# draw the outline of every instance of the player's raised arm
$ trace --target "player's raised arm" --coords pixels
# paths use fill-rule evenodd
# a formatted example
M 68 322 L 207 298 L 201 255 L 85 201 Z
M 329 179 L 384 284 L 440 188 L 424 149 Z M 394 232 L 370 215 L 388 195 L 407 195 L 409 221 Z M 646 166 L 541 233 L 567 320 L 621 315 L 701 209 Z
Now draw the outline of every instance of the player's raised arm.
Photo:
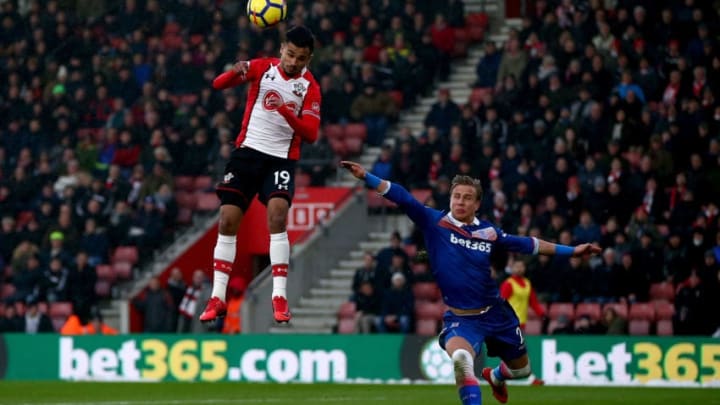
M 213 81 L 212 85 L 214 89 L 224 89 L 233 87 L 241 84 L 247 80 L 247 74 L 250 68 L 250 61 L 240 61 L 234 64 L 232 68 L 216 77 Z
M 550 242 L 539 239 L 537 239 L 537 253 L 545 255 L 572 256 L 582 256 L 588 254 L 599 254 L 602 250 L 600 247 L 594 244 L 586 243 L 575 246 L 569 246 Z

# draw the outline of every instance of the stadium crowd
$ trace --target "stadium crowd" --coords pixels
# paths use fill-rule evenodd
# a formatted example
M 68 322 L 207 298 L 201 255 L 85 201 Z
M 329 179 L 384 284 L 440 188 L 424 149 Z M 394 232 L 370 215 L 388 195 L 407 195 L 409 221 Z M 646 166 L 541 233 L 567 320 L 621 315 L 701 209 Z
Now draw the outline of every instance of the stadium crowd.
M 412 106 L 419 96 L 427 95 L 434 81 L 447 79 L 456 40 L 453 31 L 466 25 L 462 1 L 306 1 L 292 3 L 289 24 L 304 23 L 313 30 L 319 43 L 311 67 L 323 90 L 323 122 L 329 124 L 365 123 L 369 145 L 383 145 L 383 152 L 372 171 L 415 190 L 432 190 L 426 204 L 447 207 L 449 178 L 460 172 L 481 178 L 486 189 L 481 215 L 513 233 L 537 236 L 567 244 L 597 240 L 605 250 L 601 258 L 590 260 L 532 258 L 526 270 L 542 302 L 638 302 L 650 300 L 650 284 L 672 282 L 678 333 L 711 334 L 718 325 L 716 310 L 718 294 L 720 170 L 720 54 L 717 47 L 719 16 L 711 1 L 671 0 L 652 2 L 625 0 L 536 0 L 520 30 L 511 30 L 505 44 L 486 43 L 472 97 L 465 106 L 453 103 L 448 90 L 440 89 L 420 135 L 403 128 L 399 137 L 387 143 L 387 127 L 396 119 L 399 107 Z M 76 312 L 88 317 L 96 302 L 97 268 L 109 263 L 117 246 L 136 246 L 144 258 L 189 220 L 178 196 L 177 178 L 209 175 L 215 180 L 222 172 L 246 104 L 244 88 L 216 92 L 207 84 L 232 61 L 273 55 L 284 28 L 260 31 L 251 27 L 240 2 L 130 0 L 82 2 L 52 0 L 0 1 L 0 259 L 3 311 L 0 330 L 39 329 L 38 322 L 21 321 L 17 313 L 37 304 L 71 301 Z M 387 323 L 365 316 L 360 331 L 413 330 L 415 311 L 411 286 L 431 281 L 426 265 L 417 262 L 413 250 L 422 249 L 422 238 L 415 233 L 396 240 L 388 251 L 366 259 L 383 280 L 369 289 L 360 279 L 353 288 L 370 297 L 371 315 L 399 310 L 408 320 Z M 323 185 L 334 172 L 337 152 L 326 137 L 304 149 L 298 184 Z M 181 299 L 173 299 L 169 309 L 177 319 Z M 499 282 L 506 277 L 502 257 L 497 267 Z M 171 298 L 185 290 L 185 281 L 180 278 Z M 166 294 L 158 293 L 157 306 L 169 305 Z M 385 305 L 379 292 L 393 297 Z
M 218 178 L 223 171 L 246 106 L 245 88 L 216 92 L 211 89 L 210 80 L 234 61 L 273 55 L 286 25 L 261 32 L 250 25 L 241 2 L 129 0 L 122 1 L 0 0 L 0 270 L 0 331 L 48 330 L 46 322 L 35 321 L 37 312 L 52 315 L 53 329 L 58 330 L 70 313 L 79 315 L 83 324 L 95 316 L 98 299 L 111 294 L 107 280 L 131 279 L 138 258 L 150 258 L 163 241 L 171 241 L 177 228 L 193 221 L 184 193 L 178 191 L 180 179 Z M 306 23 L 317 35 L 318 45 L 312 69 L 324 87 L 327 122 L 363 121 L 384 131 L 397 109 L 392 99 L 385 103 L 386 120 L 378 115 L 373 101 L 359 97 L 374 86 L 387 101 L 387 89 L 404 90 L 406 102 L 428 90 L 434 76 L 447 77 L 450 62 L 437 63 L 438 57 L 452 49 L 452 32 L 444 20 L 433 21 L 438 5 L 408 2 L 305 1 L 292 3 L 289 24 Z M 323 185 L 335 167 L 335 155 L 326 140 L 305 149 L 302 184 Z M 134 247 L 134 258 L 119 277 L 111 264 L 119 248 Z M 449 24 L 464 24 L 462 3 L 455 1 L 448 16 Z M 170 306 L 184 331 L 195 328 L 183 324 L 183 302 L 175 299 Z M 205 181 L 199 190 L 211 194 L 212 184 Z M 157 294 L 157 306 L 166 305 L 165 294 Z M 144 309 L 148 301 L 146 293 L 136 304 Z M 185 290 L 187 281 L 180 279 L 175 289 Z M 426 80 L 409 80 L 420 71 Z M 176 321 L 162 330 L 176 330 Z

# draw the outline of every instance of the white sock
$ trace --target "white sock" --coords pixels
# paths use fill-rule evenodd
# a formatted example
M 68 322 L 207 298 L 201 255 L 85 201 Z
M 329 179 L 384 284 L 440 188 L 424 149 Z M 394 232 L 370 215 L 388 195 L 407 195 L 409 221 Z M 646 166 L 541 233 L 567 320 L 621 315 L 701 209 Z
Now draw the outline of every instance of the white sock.
M 454 372 L 457 386 L 464 386 L 467 378 L 474 378 L 474 360 L 471 354 L 466 349 L 458 349 L 453 352 L 452 357 L 454 368 Z
M 286 297 L 286 291 L 288 267 L 290 255 L 290 246 L 287 232 L 283 232 L 270 235 L 270 241 L 269 252 L 273 278 L 273 286 L 272 297 L 280 296 L 281 297 Z
M 217 242 L 214 249 L 213 264 L 214 271 L 213 276 L 213 283 L 212 296 L 217 297 L 223 301 L 226 301 L 226 291 L 236 252 L 236 236 L 218 234 Z

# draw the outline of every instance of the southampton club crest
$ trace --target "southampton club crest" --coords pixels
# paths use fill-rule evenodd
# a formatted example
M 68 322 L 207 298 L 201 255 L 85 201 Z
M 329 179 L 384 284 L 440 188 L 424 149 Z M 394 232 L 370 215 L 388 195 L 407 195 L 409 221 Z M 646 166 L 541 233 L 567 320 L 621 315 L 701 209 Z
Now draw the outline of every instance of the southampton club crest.
M 303 97 L 303 96 L 307 89 L 306 88 L 304 84 L 300 82 L 294 82 L 293 85 L 293 94 L 294 94 L 299 97 Z

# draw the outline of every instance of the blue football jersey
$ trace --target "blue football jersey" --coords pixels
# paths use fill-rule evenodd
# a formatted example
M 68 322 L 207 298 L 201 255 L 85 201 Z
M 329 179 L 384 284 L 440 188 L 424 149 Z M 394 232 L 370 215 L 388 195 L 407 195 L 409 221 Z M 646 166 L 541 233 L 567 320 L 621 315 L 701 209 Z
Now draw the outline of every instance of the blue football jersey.
M 529 254 L 537 252 L 538 241 L 534 238 L 509 235 L 489 222 L 476 219 L 472 225 L 464 224 L 456 220 L 448 213 L 424 206 L 400 185 L 392 183 L 385 197 L 398 205 L 423 232 L 432 272 L 446 304 L 457 309 L 477 309 L 496 304 L 501 300 L 496 281 L 491 277 L 490 256 L 495 249 L 504 249 L 511 252 Z

